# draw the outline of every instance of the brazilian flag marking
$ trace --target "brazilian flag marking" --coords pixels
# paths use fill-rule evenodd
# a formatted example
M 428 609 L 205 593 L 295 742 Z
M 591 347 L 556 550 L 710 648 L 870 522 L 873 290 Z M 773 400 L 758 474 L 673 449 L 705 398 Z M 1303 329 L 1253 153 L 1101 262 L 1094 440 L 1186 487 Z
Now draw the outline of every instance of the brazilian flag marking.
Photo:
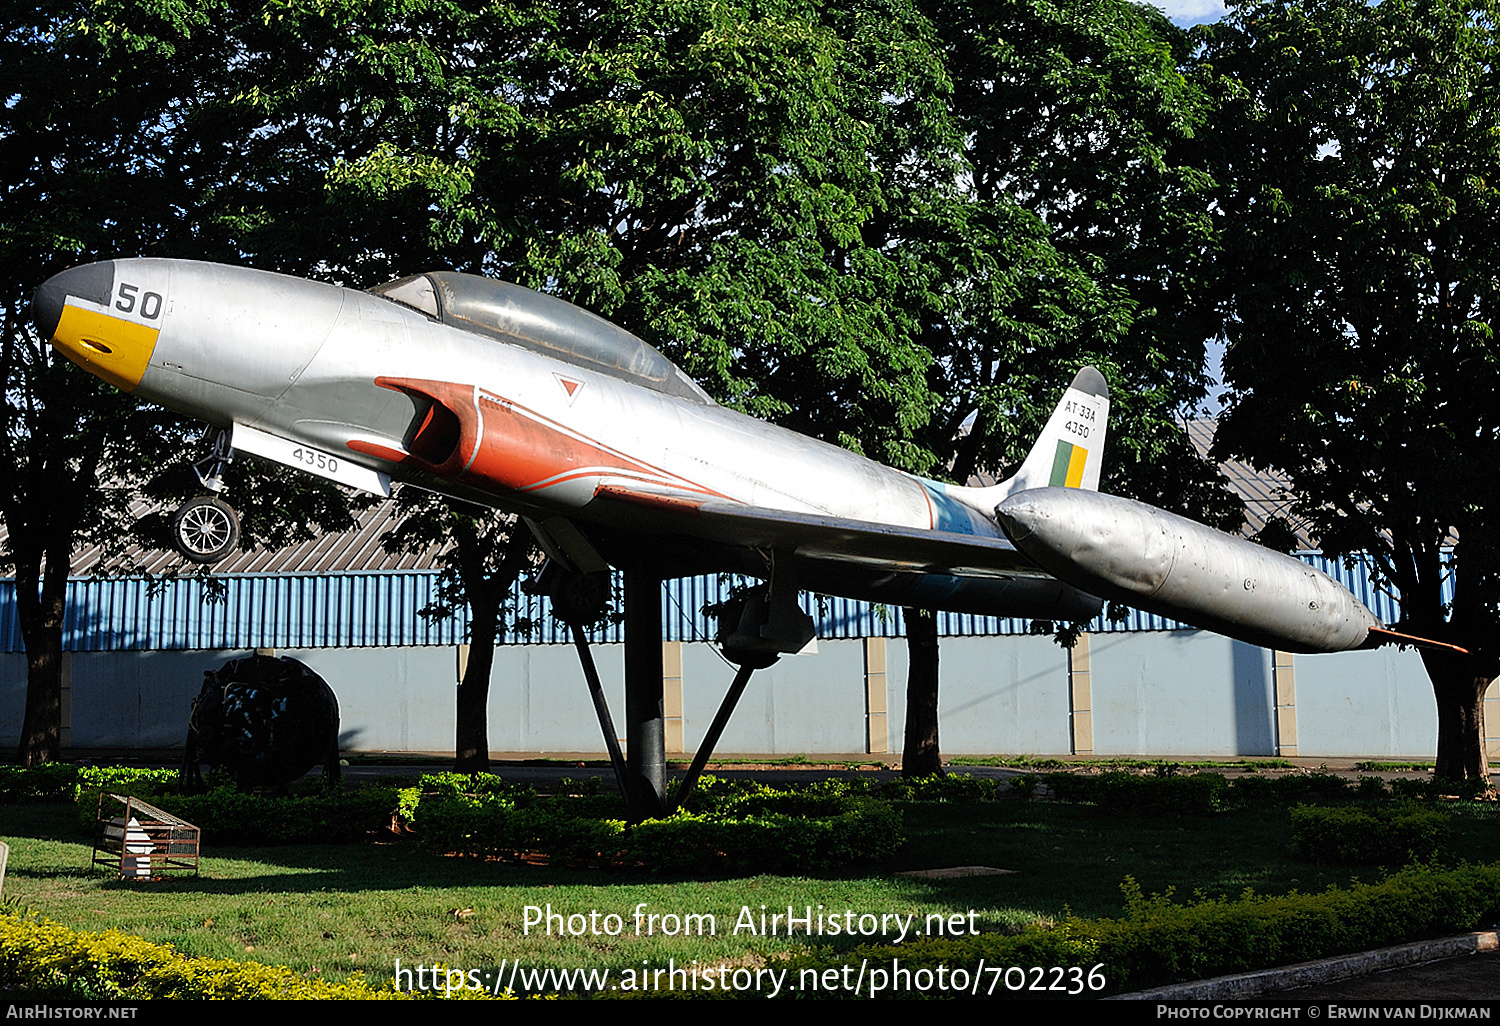
M 1088 450 L 1063 440 L 1059 440 L 1049 481 L 1049 486 L 1077 488 L 1081 486 Z

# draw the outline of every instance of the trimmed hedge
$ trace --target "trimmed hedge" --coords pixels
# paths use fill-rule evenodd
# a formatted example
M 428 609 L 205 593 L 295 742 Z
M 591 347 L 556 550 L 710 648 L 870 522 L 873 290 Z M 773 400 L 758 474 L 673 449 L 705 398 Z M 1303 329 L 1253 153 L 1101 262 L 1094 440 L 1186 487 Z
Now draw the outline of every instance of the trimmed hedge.
M 1452 793 L 1453 787 L 1439 781 L 1395 780 L 1389 792 L 1380 778 L 1362 777 L 1355 783 L 1325 771 L 1277 776 L 1247 775 L 1229 781 L 1220 773 L 1208 772 L 1180 775 L 1165 767 L 1150 775 L 1118 771 L 1095 774 L 1049 773 L 1040 778 L 1052 796 L 1061 801 L 1098 806 L 1101 810 L 1128 815 L 1153 816 L 1172 814 L 1211 815 L 1237 807 L 1315 801 L 1343 801 L 1355 798 L 1375 801 L 1389 798 L 1393 792 L 1396 799 L 1429 798 Z M 1010 785 L 1017 794 L 1028 794 L 1029 781 L 1017 776 Z
M 1413 861 L 1432 861 L 1438 856 L 1449 837 L 1449 816 L 1440 812 L 1409 807 L 1381 808 L 1371 811 L 1353 807 L 1296 806 L 1291 811 L 1293 848 L 1302 858 L 1345 865 L 1356 864 L 1403 865 Z
M 965 969 L 972 977 L 982 963 L 989 967 L 1076 967 L 1085 975 L 1097 966 L 1108 984 L 1096 996 L 1290 964 L 1473 929 L 1500 915 L 1500 866 L 1470 866 L 1444 872 L 1415 866 L 1376 882 L 1318 893 L 1265 897 L 1246 891 L 1241 897 L 1177 905 L 1168 895 L 1145 897 L 1131 879 L 1126 881 L 1127 909 L 1124 919 L 1083 920 L 1071 916 L 1054 930 L 1031 928 L 1018 935 L 989 935 L 952 939 L 928 938 L 899 945 L 870 945 L 841 950 L 825 947 L 797 954 L 777 965 L 791 970 L 790 983 L 804 970 L 823 971 L 869 960 L 866 970 L 891 970 L 896 959 L 905 970 Z M 992 997 L 1037 997 L 1035 990 L 1009 990 L 1001 980 Z M 988 976 L 978 990 L 982 997 L 994 977 Z M 855 996 L 837 990 L 815 996 Z M 907 990 L 890 996 L 922 996 Z
M 365 840 L 372 834 L 391 832 L 401 789 L 388 786 L 367 786 L 349 791 L 275 797 L 242 792 L 230 787 L 221 787 L 203 794 L 181 795 L 139 786 L 123 790 L 202 828 L 204 843 L 259 845 L 302 843 L 347 843 Z M 81 828 L 92 831 L 97 813 L 99 790 L 85 791 L 79 797 L 78 815 Z
M 1049 774 L 1043 778 L 1049 792 L 1060 800 L 1095 805 L 1114 814 L 1154 817 L 1169 814 L 1210 815 L 1224 811 L 1228 804 L 1231 789 L 1222 774 L 1200 773 L 1183 776 L 1174 775 L 1146 776 L 1118 771 L 1095 775 Z
M 514 800 L 508 796 L 427 794 L 415 805 L 415 824 L 424 847 L 438 852 L 515 861 L 539 860 L 577 866 L 651 869 L 660 872 L 799 873 L 826 872 L 854 864 L 877 862 L 889 857 L 901 843 L 899 814 L 884 803 L 872 798 L 816 794 L 770 793 L 708 796 L 695 812 L 691 807 L 666 818 L 628 826 L 623 819 L 599 816 L 600 804 L 618 805 L 614 796 Z
M 98 1001 L 170 999 L 284 999 L 323 1000 L 354 999 L 405 999 L 410 995 L 368 985 L 358 974 L 343 985 L 305 976 L 286 967 L 182 955 L 169 945 L 157 945 L 116 930 L 99 933 L 76 932 L 44 919 L 0 911 L 0 990 L 24 993 L 26 997 Z
M 1489 781 L 1485 779 L 1474 779 L 1459 781 L 1433 777 L 1429 778 L 1398 778 L 1391 781 L 1391 791 L 1398 798 L 1425 800 L 1450 798 L 1473 799 L 1489 792 Z
M 0 766 L 0 804 L 45 803 L 63 804 L 79 800 L 83 791 L 112 791 L 136 789 L 159 790 L 172 786 L 177 776 L 177 771 L 168 769 L 150 769 L 127 767 L 82 767 L 64 763 L 50 763 L 35 767 Z
M 886 859 L 900 844 L 900 815 L 870 793 L 864 782 L 825 781 L 796 791 L 706 777 L 684 810 L 669 818 L 626 827 L 624 801 L 614 793 L 601 793 L 595 781 L 565 782 L 564 793 L 552 798 L 492 774 L 439 773 L 421 777 L 416 786 L 367 786 L 352 790 L 272 797 L 222 787 L 201 795 L 174 795 L 172 771 L 127 771 L 90 777 L 74 773 L 80 827 L 92 831 L 101 787 L 133 794 L 203 828 L 205 843 L 264 844 L 353 842 L 393 829 L 416 828 L 425 847 L 442 852 L 512 860 L 543 860 L 578 866 L 649 867 L 662 871 L 755 872 L 817 872 Z

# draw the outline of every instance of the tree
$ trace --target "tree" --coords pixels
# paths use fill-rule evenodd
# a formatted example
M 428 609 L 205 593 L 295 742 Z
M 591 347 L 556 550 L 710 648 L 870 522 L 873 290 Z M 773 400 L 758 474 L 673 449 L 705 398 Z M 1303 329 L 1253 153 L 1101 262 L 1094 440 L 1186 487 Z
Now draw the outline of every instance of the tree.
M 1207 389 L 1204 341 L 1218 331 L 1212 273 L 1216 236 L 1205 159 L 1196 140 L 1212 110 L 1207 94 L 1182 71 L 1188 52 L 1185 36 L 1156 11 L 1121 0 L 966 0 L 925 5 L 941 39 L 953 85 L 952 105 L 963 134 L 969 208 L 963 245 L 967 252 L 954 268 L 954 307 L 923 336 L 934 356 L 931 387 L 946 400 L 924 437 L 961 482 L 980 469 L 1002 478 L 1018 467 L 1073 372 L 1089 362 L 1101 368 L 1112 385 L 1107 489 L 1234 530 L 1243 515 L 1215 467 L 1195 454 L 1181 422 L 1201 404 Z
M 1086 363 L 1101 367 L 1113 386 L 1106 488 L 1230 529 L 1238 527 L 1244 513 L 1216 470 L 1193 451 L 1182 422 L 1205 395 L 1204 342 L 1216 325 L 1209 284 L 1213 237 L 1208 180 L 1193 140 L 1208 114 L 1207 97 L 1180 69 L 1187 52 L 1184 36 L 1156 12 L 1119 0 L 964 0 L 921 5 L 934 26 L 953 87 L 947 101 L 962 141 L 955 163 L 962 191 L 950 200 L 939 231 L 919 236 L 948 281 L 944 302 L 932 305 L 921 340 L 934 357 L 928 368 L 930 387 L 943 401 L 919 437 L 951 479 L 963 483 L 980 470 L 1002 479 L 1017 469 L 1054 406 L 1060 388 Z M 936 630 L 930 613 L 907 610 L 912 673 L 907 695 L 907 751 L 920 750 L 916 773 L 938 769 Z M 1059 641 L 1075 635 L 1065 624 Z
M 943 774 L 940 751 L 938 707 L 939 663 L 939 641 L 935 611 L 908 607 L 903 609 L 908 655 L 908 674 L 902 756 L 902 775 L 906 778 L 920 778 Z
M 535 563 L 536 546 L 531 534 L 519 517 L 471 505 L 412 488 L 400 488 L 396 496 L 403 520 L 381 539 L 387 551 L 397 552 L 438 546 L 437 560 L 442 569 L 435 602 L 421 612 L 425 616 L 445 619 L 466 606 L 469 612 L 469 653 L 456 694 L 455 772 L 488 772 L 490 767 L 487 722 L 487 703 L 495 647 L 509 629 L 525 633 L 531 624 L 509 618 L 507 606 L 516 580 Z
M 1467 652 L 1422 649 L 1438 709 L 1437 777 L 1489 785 L 1481 696 L 1500 668 L 1500 561 L 1495 517 L 1500 507 L 1500 417 L 1494 402 L 1500 371 L 1493 330 L 1500 311 L 1500 180 L 1500 88 L 1494 6 L 1484 0 L 1315 0 L 1236 3 L 1225 23 L 1201 31 L 1202 59 L 1219 76 L 1226 100 L 1216 129 L 1229 312 L 1225 369 L 1232 401 L 1220 429 L 1215 452 L 1285 472 L 1294 488 L 1293 512 L 1311 529 L 1327 554 L 1369 559 L 1380 577 L 1399 591 L 1403 631 L 1467 648 Z M 1444 582 L 1452 578 L 1454 595 L 1445 603 Z
M 335 201 L 425 212 L 409 229 L 429 239 L 433 253 L 459 269 L 502 277 L 560 296 L 611 318 L 661 348 L 726 404 L 917 470 L 931 461 L 909 441 L 933 405 L 923 373 L 927 360 L 904 294 L 910 259 L 863 234 L 890 200 L 870 153 L 874 129 L 858 114 L 881 103 L 869 68 L 898 66 L 891 74 L 913 75 L 896 44 L 909 22 L 896 1 L 845 23 L 824 20 L 815 6 L 788 0 L 764 4 L 660 5 L 639 0 L 597 5 L 558 2 L 478 17 L 455 27 L 435 117 L 416 109 L 393 120 L 381 140 L 347 152 L 329 178 Z M 902 98 L 924 91 L 910 83 L 891 93 Z M 941 65 L 930 60 L 922 73 L 940 77 Z
M 931 240 L 958 214 L 957 136 L 943 100 L 948 84 L 925 17 L 903 0 L 841 8 L 796 2 L 670 6 L 625 0 L 580 10 L 569 2 L 467 25 L 477 57 L 451 64 L 457 118 L 349 158 L 334 174 L 336 189 L 438 211 L 431 223 L 471 233 L 447 249 L 467 269 L 509 278 L 578 302 L 619 322 L 662 349 L 728 405 L 913 471 L 927 470 L 933 459 L 917 435 L 935 406 L 921 333 L 948 302 L 950 282 Z
M 66 583 L 74 544 L 86 538 L 108 543 L 121 536 L 130 494 L 120 470 L 159 457 L 171 431 L 160 411 L 139 410 L 125 397 L 67 364 L 39 339 L 29 323 L 30 292 L 53 271 L 121 250 L 141 250 L 158 240 L 191 194 L 162 171 L 172 154 L 164 139 L 181 120 L 182 90 L 167 69 L 187 38 L 206 18 L 156 16 L 145 5 L 121 4 L 107 24 L 83 16 L 71 5 L 47 4 L 0 14 L 0 87 L 8 98 L 0 112 L 0 304 L 4 317 L 0 348 L 0 510 L 8 535 L 0 560 L 14 566 L 20 624 L 27 655 L 29 689 L 17 760 L 27 766 L 58 757 L 61 735 L 61 647 Z
M 0 111 L 0 306 L 4 326 L 0 342 L 0 510 L 8 535 L 0 560 L 13 566 L 28 667 L 28 698 L 17 760 L 28 765 L 58 757 L 60 741 L 62 624 L 70 557 L 77 543 L 90 540 L 116 552 L 135 537 L 128 506 L 146 484 L 144 469 L 178 466 L 196 430 L 159 409 L 139 405 L 58 357 L 29 324 L 29 299 L 35 287 L 56 271 L 95 260 L 140 255 L 236 260 L 241 254 L 239 235 L 260 221 L 245 199 L 275 193 L 273 176 L 237 152 L 238 140 L 255 137 L 252 105 L 242 104 L 236 57 L 245 53 L 242 31 L 265 22 L 230 2 L 127 3 L 82 13 L 75 5 L 49 2 L 0 14 L 0 86 L 8 99 Z M 246 539 L 290 540 L 309 536 L 309 526 L 342 527 L 352 521 L 345 500 L 332 501 L 327 488 L 301 487 L 266 503 L 266 490 L 247 487 L 248 505 L 275 508 L 276 516 L 249 520 Z M 239 481 L 254 481 L 256 470 L 241 466 Z M 240 195 L 234 186 L 247 180 L 257 184 Z

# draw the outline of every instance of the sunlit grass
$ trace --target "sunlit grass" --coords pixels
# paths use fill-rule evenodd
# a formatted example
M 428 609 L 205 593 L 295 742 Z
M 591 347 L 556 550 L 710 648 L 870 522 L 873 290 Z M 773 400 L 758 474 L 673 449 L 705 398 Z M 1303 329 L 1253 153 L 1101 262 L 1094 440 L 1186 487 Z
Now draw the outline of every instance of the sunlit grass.
M 405 966 L 438 962 L 461 968 L 490 967 L 508 959 L 559 967 L 660 965 L 668 961 L 752 965 L 771 952 L 813 943 L 842 943 L 825 936 L 760 936 L 758 916 L 786 910 L 908 916 L 973 912 L 981 929 L 1009 931 L 1075 914 L 1092 918 L 1122 914 L 1121 881 L 1132 875 L 1147 893 L 1175 888 L 1179 898 L 1321 889 L 1379 875 L 1377 871 L 1317 866 L 1295 859 L 1286 840 L 1289 822 L 1285 808 L 1248 809 L 1212 818 L 1127 819 L 1094 809 L 1041 802 L 1010 801 L 988 804 L 902 803 L 908 842 L 886 866 L 825 879 L 761 877 L 693 881 L 441 857 L 424 852 L 409 840 L 367 845 L 208 848 L 201 875 L 145 883 L 120 882 L 88 869 L 90 852 L 71 806 L 13 806 L 3 809 L 11 854 L 3 895 L 77 930 L 119 929 L 196 955 L 257 960 L 340 979 L 357 970 L 376 982 L 391 979 L 396 958 Z M 1453 858 L 1487 859 L 1500 849 L 1500 816 L 1492 806 L 1463 806 L 1454 816 Z M 636 935 L 637 906 L 644 916 L 707 914 L 715 918 L 714 936 Z M 897 875 L 904 871 L 975 865 L 1013 871 L 1009 874 L 937 879 Z M 526 906 L 548 906 L 584 932 L 525 926 Z M 747 907 L 758 929 L 734 931 Z

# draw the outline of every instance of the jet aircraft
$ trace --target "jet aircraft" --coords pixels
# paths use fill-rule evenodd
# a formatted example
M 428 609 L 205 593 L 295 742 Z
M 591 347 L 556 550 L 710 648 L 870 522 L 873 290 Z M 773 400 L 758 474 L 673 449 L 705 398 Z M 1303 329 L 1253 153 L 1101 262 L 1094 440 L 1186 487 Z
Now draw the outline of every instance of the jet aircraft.
M 212 564 L 235 546 L 239 528 L 232 509 L 220 499 L 222 463 L 242 451 L 357 489 L 387 495 L 396 480 L 523 515 L 551 561 L 544 579 L 563 619 L 586 620 L 606 597 L 609 565 L 650 574 L 652 580 L 709 571 L 736 571 L 768 582 L 729 614 L 720 638 L 745 666 L 805 647 L 813 627 L 795 603 L 800 589 L 904 605 L 1069 622 L 1090 620 L 1108 597 L 1250 642 L 1305 653 L 1369 647 L 1391 637 L 1374 615 L 1340 584 L 1302 562 L 1135 501 L 1098 493 L 1109 406 L 1106 379 L 1090 366 L 1078 371 L 1017 474 L 990 488 L 928 481 L 720 406 L 658 350 L 601 317 L 550 296 L 486 277 L 443 271 L 414 275 L 365 292 L 241 267 L 170 259 L 117 259 L 68 269 L 39 286 L 33 301 L 34 323 L 64 356 L 117 387 L 217 428 L 214 451 L 198 472 L 209 494 L 182 507 L 174 521 L 177 545 L 188 558 Z

